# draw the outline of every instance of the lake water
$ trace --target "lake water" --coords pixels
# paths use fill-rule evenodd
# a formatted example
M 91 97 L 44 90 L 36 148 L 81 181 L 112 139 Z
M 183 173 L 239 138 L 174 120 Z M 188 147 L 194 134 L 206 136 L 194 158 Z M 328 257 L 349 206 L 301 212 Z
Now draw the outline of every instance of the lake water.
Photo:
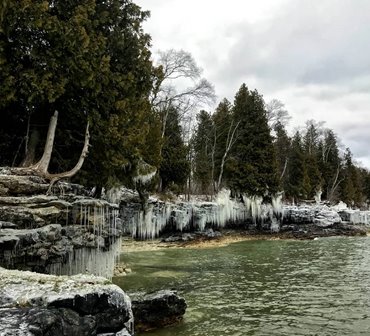
M 324 238 L 312 241 L 247 241 L 232 244 L 226 247 L 207 249 L 171 249 L 143 252 L 131 252 L 122 254 L 122 260 L 131 266 L 133 273 L 123 278 L 116 278 L 115 282 L 128 292 L 140 290 L 147 291 L 174 288 L 186 299 L 188 307 L 184 320 L 180 325 L 146 333 L 149 336 L 166 336 L 277 335 L 370 335 L 370 238 L 349 238 Z

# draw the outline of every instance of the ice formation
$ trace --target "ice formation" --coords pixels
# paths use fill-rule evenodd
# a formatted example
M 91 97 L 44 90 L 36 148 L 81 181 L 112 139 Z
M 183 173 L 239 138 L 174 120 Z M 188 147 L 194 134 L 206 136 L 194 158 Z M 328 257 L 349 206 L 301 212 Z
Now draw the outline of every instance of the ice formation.
M 132 180 L 136 183 L 140 183 L 144 185 L 150 182 L 155 175 L 157 171 L 157 169 L 149 164 L 142 160 L 140 160 L 137 165 L 136 174 L 136 176 Z
M 69 275 L 83 273 L 91 274 L 108 278 L 112 277 L 115 265 L 121 249 L 121 240 L 120 233 L 117 229 L 117 223 L 119 214 L 119 210 L 111 205 L 95 200 L 88 202 L 85 200 L 73 208 L 72 214 L 73 222 L 78 223 L 83 227 L 85 232 L 91 232 L 91 242 L 85 246 L 78 248 L 74 248 L 72 252 L 68 254 L 67 260 L 63 263 L 59 264 L 55 264 L 50 267 L 50 273 L 60 275 Z
M 2 229 L 0 233 L 0 243 L 1 249 L 0 258 L 1 264 L 11 268 L 21 264 L 26 269 L 32 269 L 36 266 L 45 272 L 58 275 L 70 275 L 82 273 L 92 274 L 112 278 L 115 264 L 121 248 L 121 228 L 117 225 L 119 221 L 119 208 L 102 200 L 84 199 L 79 199 L 59 212 L 60 216 L 56 217 L 55 221 L 64 224 L 48 224 L 39 228 L 27 229 L 18 229 L 10 228 Z
M 322 191 L 320 188 L 316 193 L 314 197 L 314 199 L 316 203 L 316 204 L 320 204 L 321 201 Z
M 59 275 L 89 274 L 100 276 L 110 279 L 112 278 L 117 259 L 121 251 L 121 244 L 122 246 L 121 238 L 119 238 L 111 245 L 110 245 L 108 250 L 104 250 L 101 248 L 89 248 L 85 247 L 74 249 L 68 254 L 67 259 L 62 263 L 55 263 L 50 265 L 48 270 L 50 274 Z
M 133 217 L 131 217 L 128 223 L 129 230 L 134 237 L 139 237 L 142 239 L 153 239 L 159 235 L 170 219 L 172 210 L 172 204 L 161 203 L 156 207 L 152 204 L 148 205 L 147 209 L 136 212 Z
M 273 231 L 282 215 L 282 194 L 280 193 L 273 199 L 271 204 L 264 204 L 261 197 L 251 197 L 243 196 L 243 202 L 230 198 L 230 190 L 222 190 L 217 196 L 215 202 L 203 202 L 199 201 L 189 202 L 167 203 L 152 199 L 145 211 L 134 211 L 131 217 L 125 218 L 129 228 L 128 231 L 135 237 L 142 239 L 152 239 L 158 236 L 161 231 L 167 226 L 171 226 L 176 229 L 181 231 L 187 228 L 197 229 L 203 231 L 207 225 L 218 228 L 222 228 L 229 224 L 238 224 L 243 223 L 251 219 L 255 223 L 259 220 L 266 222 L 272 223 L 272 219 L 275 218 Z
M 147 174 L 135 176 L 133 179 L 134 182 L 137 183 L 139 182 L 144 185 L 150 182 L 155 175 L 156 174 L 156 170 Z
M 370 211 L 351 210 L 346 210 L 347 213 L 349 213 L 349 221 L 354 224 L 359 224 L 370 225 Z

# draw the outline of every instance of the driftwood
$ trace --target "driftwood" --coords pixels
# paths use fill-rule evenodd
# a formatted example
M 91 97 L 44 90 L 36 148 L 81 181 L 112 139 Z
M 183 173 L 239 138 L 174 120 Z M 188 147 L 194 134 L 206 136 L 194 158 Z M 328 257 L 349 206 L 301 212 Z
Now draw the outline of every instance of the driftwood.
M 56 129 L 58 117 L 58 113 L 56 110 L 53 116 L 52 116 L 50 121 L 45 145 L 43 154 L 40 160 L 36 163 L 28 167 L 14 168 L 10 169 L 11 173 L 18 175 L 37 175 L 51 182 L 50 183 L 48 193 L 49 193 L 54 183 L 60 180 L 65 178 L 69 178 L 75 175 L 81 168 L 88 153 L 89 143 L 90 138 L 89 129 L 89 121 L 86 127 L 84 145 L 81 154 L 77 163 L 71 170 L 65 172 L 54 174 L 49 173 L 48 170 L 53 149 Z

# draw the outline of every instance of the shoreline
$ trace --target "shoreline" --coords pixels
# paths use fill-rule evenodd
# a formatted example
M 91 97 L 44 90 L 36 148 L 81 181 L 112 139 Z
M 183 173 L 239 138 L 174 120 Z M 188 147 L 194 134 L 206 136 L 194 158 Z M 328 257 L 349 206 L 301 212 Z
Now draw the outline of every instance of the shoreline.
M 223 247 L 235 243 L 245 241 L 272 240 L 291 240 L 295 241 L 304 240 L 314 240 L 315 238 L 355 236 L 370 236 L 370 232 L 349 232 L 346 234 L 318 234 L 298 235 L 291 231 L 275 233 L 259 233 L 247 231 L 229 230 L 221 231 L 223 236 L 211 238 L 200 236 L 192 240 L 187 241 L 165 242 L 160 238 L 149 240 L 136 240 L 130 237 L 125 237 L 122 243 L 121 253 L 140 252 L 176 248 L 201 249 Z

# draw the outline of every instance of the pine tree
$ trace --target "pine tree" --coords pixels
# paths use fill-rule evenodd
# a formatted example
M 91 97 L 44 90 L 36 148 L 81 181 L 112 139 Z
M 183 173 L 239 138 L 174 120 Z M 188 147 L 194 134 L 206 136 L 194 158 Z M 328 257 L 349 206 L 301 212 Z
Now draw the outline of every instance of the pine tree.
M 347 148 L 344 156 L 343 173 L 342 171 L 343 176 L 343 180 L 341 184 L 341 199 L 350 206 L 361 205 L 363 200 L 362 188 L 360 182 L 359 170 L 353 163 L 352 154 L 349 148 Z
M 170 106 L 164 137 L 164 142 L 162 150 L 162 160 L 159 171 L 162 184 L 162 190 L 170 190 L 178 193 L 184 191 L 184 187 L 189 176 L 190 170 L 190 163 L 188 159 L 188 147 L 184 144 L 182 136 L 182 129 L 180 123 L 179 113 L 176 108 Z
M 278 189 L 278 183 L 276 173 L 276 165 L 272 140 L 267 121 L 263 98 L 256 90 L 250 92 L 244 83 L 240 88 L 235 97 L 233 109 L 233 116 L 235 121 L 240 122 L 238 139 L 230 154 L 230 159 L 226 166 L 227 184 L 235 194 L 245 193 L 251 195 L 259 195 L 263 196 L 267 193 L 275 193 Z
M 66 170 L 79 154 L 87 119 L 90 120 L 91 147 L 79 181 L 100 186 L 130 180 L 135 171 L 137 162 L 149 160 L 146 137 L 157 132 L 152 127 L 158 127 L 156 123 L 150 123 L 153 113 L 148 98 L 153 86 L 154 70 L 149 49 L 150 37 L 142 31 L 142 24 L 149 14 L 129 0 L 113 0 L 104 2 L 95 0 L 47 1 L 9 0 L 1 3 L 0 38 L 0 60 L 2 70 L 0 74 L 0 111 L 4 121 L 0 126 L 0 164 L 17 164 L 34 161 L 40 153 L 50 117 L 58 109 L 59 115 L 54 154 L 51 165 L 55 171 Z
M 291 141 L 287 134 L 286 130 L 283 124 L 278 121 L 274 127 L 275 134 L 276 134 L 274 143 L 275 153 L 276 151 L 277 168 L 279 180 L 279 187 L 283 190 L 287 190 L 287 178 L 288 174 L 287 169 L 289 162 L 289 156 Z
M 339 152 L 337 144 L 337 138 L 332 130 L 329 129 L 325 131 L 324 139 L 320 143 L 318 148 L 319 154 L 319 165 L 321 169 L 322 174 L 323 192 L 323 198 L 328 200 L 332 202 L 334 201 L 338 201 L 337 192 L 340 181 L 341 161 L 339 156 Z
M 287 178 L 288 186 L 286 192 L 286 197 L 296 199 L 294 200 L 301 199 L 304 195 L 304 190 L 305 168 L 304 157 L 302 141 L 300 133 L 297 131 L 293 137 L 290 151 L 289 155 L 288 168 L 288 174 Z
M 213 155 L 213 169 L 214 189 L 217 193 L 224 185 L 224 176 L 225 166 L 229 159 L 232 150 L 238 140 L 240 121 L 235 120 L 233 116 L 232 105 L 225 97 L 218 105 L 212 117 L 214 126 L 213 135 L 214 142 Z
M 194 152 L 194 177 L 195 181 L 200 187 L 200 192 L 203 194 L 208 194 L 211 190 L 213 178 L 212 172 L 213 174 L 212 156 L 214 151 L 214 147 L 213 124 L 211 114 L 203 110 L 201 110 L 197 115 L 197 127 L 194 135 L 192 139 L 192 144 Z
M 304 146 L 305 168 L 305 178 L 304 185 L 306 197 L 312 199 L 316 193 L 318 191 L 322 189 L 321 184 L 321 175 L 318 162 L 319 156 L 318 150 L 319 138 L 319 131 L 317 127 L 313 121 L 307 121 L 306 133 L 304 137 Z

